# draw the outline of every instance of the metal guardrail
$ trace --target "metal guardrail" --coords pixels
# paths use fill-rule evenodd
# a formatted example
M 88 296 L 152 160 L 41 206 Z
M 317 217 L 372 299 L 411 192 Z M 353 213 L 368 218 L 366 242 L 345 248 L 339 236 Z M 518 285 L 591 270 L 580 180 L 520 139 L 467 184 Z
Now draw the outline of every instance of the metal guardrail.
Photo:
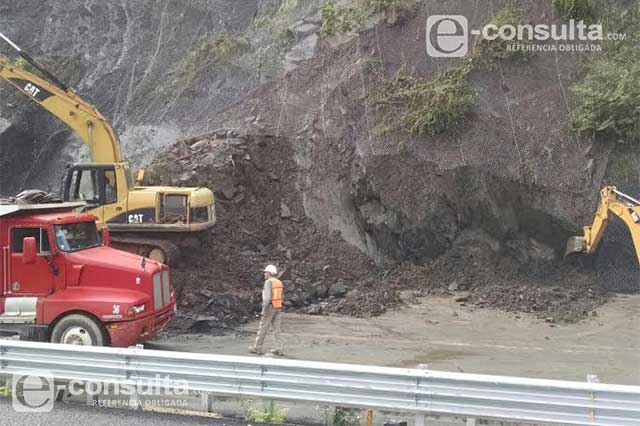
M 0 374 L 39 374 L 46 371 L 57 380 L 76 380 L 136 385 L 155 378 L 169 376 L 172 381 L 165 384 L 171 388 L 173 382 L 186 381 L 192 390 L 235 396 L 246 396 L 380 409 L 407 413 L 449 415 L 514 421 L 590 425 L 640 425 L 640 386 L 615 385 L 444 372 L 424 370 L 327 363 L 265 358 L 228 356 L 149 350 L 133 348 L 123 349 L 74 346 L 0 340 Z

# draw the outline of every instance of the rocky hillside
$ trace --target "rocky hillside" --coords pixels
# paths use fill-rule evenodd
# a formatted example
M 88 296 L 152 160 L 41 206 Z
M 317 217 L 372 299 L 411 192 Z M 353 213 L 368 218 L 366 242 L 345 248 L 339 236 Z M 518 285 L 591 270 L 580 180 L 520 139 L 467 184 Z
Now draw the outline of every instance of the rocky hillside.
M 195 304 L 199 286 L 222 288 L 201 283 L 211 272 L 228 277 L 230 295 L 244 288 L 243 300 L 250 298 L 251 269 L 272 258 L 290 271 L 290 284 L 300 296 L 293 304 L 314 308 L 319 300 L 339 300 L 353 288 L 352 306 L 368 306 L 365 288 L 381 283 L 389 288 L 439 289 L 452 292 L 477 288 L 475 303 L 553 313 L 576 300 L 600 300 L 595 275 L 576 266 L 562 266 L 559 257 L 566 239 L 590 220 L 602 180 L 634 188 L 639 168 L 628 160 L 636 151 L 616 125 L 611 133 L 584 125 L 578 134 L 568 130 L 576 111 L 586 114 L 574 89 L 586 79 L 598 54 L 560 51 L 510 55 L 501 46 L 474 39 L 472 54 L 465 60 L 429 58 L 425 49 L 425 20 L 432 14 L 465 15 L 474 29 L 487 22 L 562 23 L 571 17 L 551 2 L 363 0 L 333 2 L 294 0 L 175 1 L 114 3 L 47 0 L 0 5 L 0 27 L 99 106 L 120 133 L 125 152 L 137 166 L 158 157 L 149 170 L 155 182 L 208 185 L 218 194 L 219 226 L 204 239 L 196 261 L 184 265 L 187 272 L 207 258 L 216 269 L 184 280 L 195 283 L 184 295 L 186 306 Z M 3 85 L 0 115 L 0 160 L 7 164 L 39 159 L 34 172 L 0 166 L 0 192 L 11 192 L 22 186 L 55 186 L 60 163 L 77 157 L 77 144 L 55 123 L 14 99 Z M 377 299 L 392 305 L 398 299 L 391 290 Z M 610 1 L 610 8 L 631 8 L 631 1 Z M 581 315 L 595 304 L 576 304 Z M 604 12 L 592 10 L 588 19 L 596 20 Z M 343 288 L 331 289 L 339 280 Z

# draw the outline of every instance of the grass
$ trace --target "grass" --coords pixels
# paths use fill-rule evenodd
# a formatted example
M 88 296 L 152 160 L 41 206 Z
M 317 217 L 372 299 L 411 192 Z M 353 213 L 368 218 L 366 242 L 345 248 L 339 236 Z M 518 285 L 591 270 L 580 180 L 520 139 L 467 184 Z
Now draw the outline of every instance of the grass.
M 3 386 L 1 387 L 0 388 L 0 397 L 8 397 L 12 396 L 12 391 L 11 386 Z
M 564 18 L 568 20 L 570 19 L 581 20 L 588 22 L 594 19 L 594 7 L 591 0 L 552 0 L 552 3 L 557 13 Z
M 466 78 L 470 68 L 457 68 L 438 74 L 431 80 L 419 79 L 414 76 L 403 66 L 394 76 L 378 80 L 371 88 L 368 98 L 369 103 L 378 114 L 383 123 L 376 128 L 376 133 L 383 135 L 391 133 L 404 133 L 418 136 L 423 135 L 431 136 L 445 131 L 457 125 L 470 112 L 474 102 L 475 95 Z
M 198 45 L 197 48 L 189 53 L 187 57 L 183 59 L 178 68 L 177 74 L 179 79 L 186 82 L 192 82 L 209 67 L 215 67 L 228 65 L 233 59 L 248 51 L 250 47 L 248 42 L 240 35 L 233 33 L 219 33 L 205 37 Z
M 474 48 L 473 56 L 476 63 L 491 68 L 499 61 L 504 60 L 525 60 L 530 54 L 523 49 L 513 50 L 509 48 L 511 45 L 518 44 L 522 45 L 528 43 L 528 41 L 520 40 L 506 40 L 500 37 L 494 40 L 480 36 L 477 41 Z M 516 27 L 525 23 L 525 21 L 521 11 L 512 4 L 507 4 L 494 15 L 485 25 L 494 25 L 499 28 L 509 25 Z M 492 37 L 497 35 L 497 31 L 492 28 L 487 32 Z
M 338 6 L 331 2 L 327 2 L 320 7 L 322 21 L 321 34 L 324 37 L 328 37 L 333 36 L 339 33 L 358 32 L 363 28 L 366 21 L 367 15 L 366 11 L 362 8 L 358 6 Z
M 324 37 L 330 37 L 339 33 L 358 32 L 363 29 L 368 18 L 373 15 L 378 13 L 382 13 L 393 10 L 397 11 L 403 9 L 407 9 L 415 4 L 415 0 L 356 0 L 350 6 L 338 5 L 331 1 L 326 2 L 320 7 L 321 12 L 322 24 L 321 35 Z
M 286 419 L 287 410 L 285 409 L 278 408 L 272 400 L 268 404 L 257 407 L 250 407 L 246 413 L 246 420 L 256 422 L 263 423 L 282 424 Z
M 572 86 L 575 106 L 570 117 L 570 129 L 579 134 L 593 134 L 626 142 L 640 143 L 640 79 L 640 57 L 637 53 L 637 46 L 640 41 L 640 6 L 636 5 L 628 9 L 612 9 L 602 18 L 606 31 L 625 33 L 627 37 L 625 40 L 611 41 L 603 41 L 602 52 L 598 54 L 594 53 L 585 56 L 583 63 L 583 79 Z
M 395 9 L 396 10 L 402 9 L 406 9 L 414 5 L 416 1 L 410 0 L 366 0 L 365 6 L 368 8 L 371 13 L 380 13 Z
M 335 407 L 335 409 L 332 421 L 332 426 L 360 426 L 360 418 L 358 414 L 358 410 L 353 408 L 341 407 Z
M 298 6 L 298 0 L 284 0 L 275 11 L 257 18 L 254 22 L 255 28 L 270 32 L 276 40 L 285 43 L 290 42 L 294 37 L 289 28 L 294 12 Z

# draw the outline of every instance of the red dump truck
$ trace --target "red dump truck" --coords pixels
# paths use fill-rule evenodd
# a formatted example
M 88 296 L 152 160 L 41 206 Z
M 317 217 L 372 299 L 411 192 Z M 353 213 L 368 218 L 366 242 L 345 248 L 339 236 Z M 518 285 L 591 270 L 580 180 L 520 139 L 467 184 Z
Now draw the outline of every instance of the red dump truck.
M 22 339 L 83 345 L 124 347 L 144 342 L 159 332 L 175 315 L 176 304 L 168 266 L 152 260 L 109 247 L 109 233 L 100 234 L 96 225 L 96 216 L 73 211 L 82 205 L 74 202 L 50 204 L 0 204 L 0 333 L 20 334 Z

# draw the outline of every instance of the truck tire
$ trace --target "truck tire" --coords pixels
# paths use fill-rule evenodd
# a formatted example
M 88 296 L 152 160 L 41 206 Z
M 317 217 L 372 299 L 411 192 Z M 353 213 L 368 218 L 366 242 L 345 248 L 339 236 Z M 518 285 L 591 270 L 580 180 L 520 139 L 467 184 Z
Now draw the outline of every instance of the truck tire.
M 79 314 L 74 314 L 62 318 L 54 327 L 51 334 L 51 343 L 57 343 L 90 346 L 104 346 L 105 342 L 105 334 L 101 325 L 91 318 L 85 315 Z

